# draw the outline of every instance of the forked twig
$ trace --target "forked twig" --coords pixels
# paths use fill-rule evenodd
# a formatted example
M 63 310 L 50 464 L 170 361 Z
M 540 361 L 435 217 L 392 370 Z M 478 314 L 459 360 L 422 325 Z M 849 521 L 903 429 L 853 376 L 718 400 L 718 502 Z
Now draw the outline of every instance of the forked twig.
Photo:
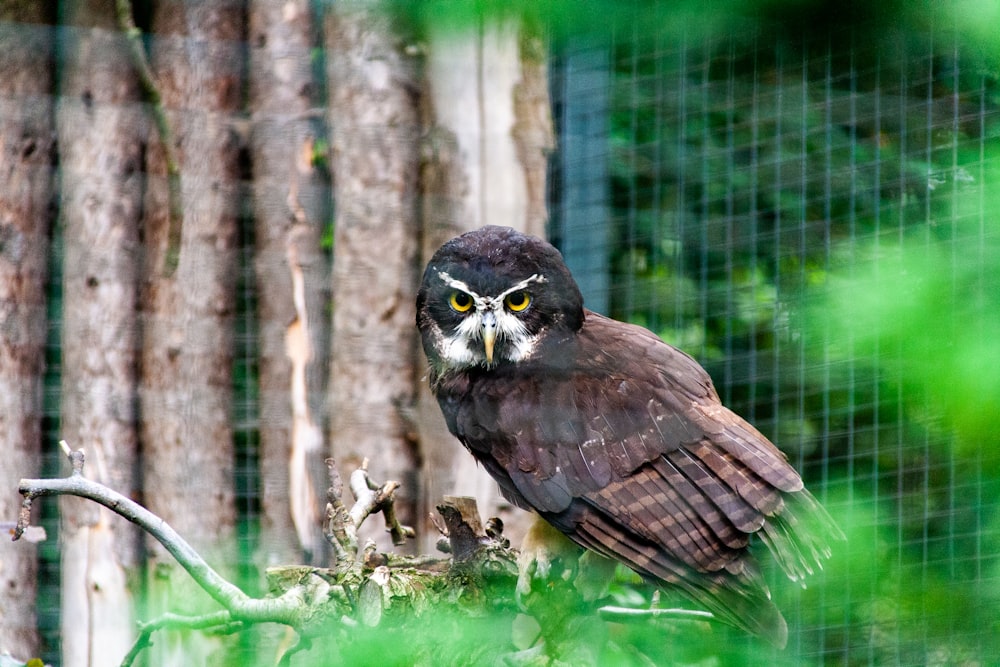
M 381 485 L 374 484 L 368 473 L 368 461 L 366 457 L 358 469 L 352 472 L 349 481 L 350 489 L 356 500 L 349 510 L 342 502 L 342 481 L 334 461 L 326 459 L 331 482 L 328 493 L 327 522 L 324 531 L 337 557 L 338 562 L 351 561 L 357 558 L 358 551 L 357 531 L 366 519 L 373 514 L 382 513 L 393 543 L 397 546 L 404 544 L 407 538 L 415 537 L 415 529 L 399 522 L 394 510 L 395 492 L 401 485 L 396 481 L 388 481 Z

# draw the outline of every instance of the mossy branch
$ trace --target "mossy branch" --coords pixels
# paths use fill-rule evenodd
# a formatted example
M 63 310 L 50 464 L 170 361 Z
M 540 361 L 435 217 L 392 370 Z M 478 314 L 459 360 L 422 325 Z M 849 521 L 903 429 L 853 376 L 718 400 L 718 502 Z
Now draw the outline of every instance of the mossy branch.
M 329 539 L 341 546 L 344 556 L 335 569 L 291 566 L 268 569 L 270 597 L 252 598 L 213 569 L 190 544 L 163 519 L 118 492 L 84 477 L 85 453 L 60 443 L 73 469 L 68 477 L 56 479 L 22 479 L 18 487 L 24 502 L 12 537 L 19 540 L 29 528 L 32 502 L 38 497 L 68 495 L 89 499 L 128 519 L 157 540 L 222 610 L 198 616 L 184 616 L 168 613 L 140 625 L 136 640 L 121 664 L 130 667 L 160 629 L 192 629 L 228 634 L 258 623 L 283 623 L 297 632 L 300 639 L 289 652 L 299 652 L 311 645 L 314 636 L 327 634 L 331 622 L 343 625 L 376 625 L 391 604 L 397 611 L 407 607 L 398 596 L 411 597 L 424 607 L 441 599 L 455 599 L 448 585 L 450 558 L 410 558 L 375 552 L 374 545 L 365 545 L 362 561 L 358 561 L 357 530 L 369 515 L 382 513 L 395 540 L 413 536 L 413 529 L 399 523 L 391 509 L 396 482 L 377 485 L 369 478 L 366 466 L 352 474 L 351 486 L 358 498 L 349 510 L 331 487 L 331 498 L 342 509 L 330 525 Z M 490 562 L 499 558 L 507 564 L 512 589 L 515 556 L 504 542 L 480 535 L 472 539 L 496 544 L 497 550 L 489 555 Z M 453 545 L 455 549 L 468 553 L 470 545 Z M 336 537 L 350 534 L 354 539 L 342 542 Z
M 143 42 L 143 33 L 134 22 L 131 0 L 116 0 L 117 19 L 120 28 L 126 37 L 135 70 L 142 88 L 150 107 L 153 120 L 158 132 L 164 155 L 167 175 L 168 199 L 168 229 L 166 254 L 163 265 L 164 277 L 172 276 L 179 264 L 183 224 L 183 210 L 180 162 L 175 145 L 175 138 L 165 110 L 159 85 L 150 65 Z

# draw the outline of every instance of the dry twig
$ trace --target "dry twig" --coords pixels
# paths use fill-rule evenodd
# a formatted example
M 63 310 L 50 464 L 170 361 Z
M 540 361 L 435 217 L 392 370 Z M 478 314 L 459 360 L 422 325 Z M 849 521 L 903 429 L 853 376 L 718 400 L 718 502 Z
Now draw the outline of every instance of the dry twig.
M 368 459 L 364 459 L 361 466 L 351 474 L 349 481 L 350 489 L 356 500 L 349 510 L 342 503 L 342 482 L 333 459 L 327 459 L 331 484 L 328 492 L 327 519 L 325 533 L 337 557 L 338 563 L 354 561 L 358 553 L 358 529 L 369 516 L 380 512 L 383 516 L 394 545 L 398 546 L 404 544 L 406 539 L 415 537 L 414 529 L 399 522 L 394 510 L 394 493 L 400 486 L 399 482 L 389 480 L 380 486 L 372 481 L 368 473 Z
M 214 613 L 191 617 L 167 613 L 152 621 L 140 624 L 139 634 L 133 644 L 129 652 L 122 660 L 121 667 L 131 667 L 142 651 L 153 645 L 152 634 L 161 629 L 178 630 L 200 630 L 216 634 L 231 634 L 244 629 L 244 623 L 237 621 L 233 621 L 227 611 L 220 611 Z

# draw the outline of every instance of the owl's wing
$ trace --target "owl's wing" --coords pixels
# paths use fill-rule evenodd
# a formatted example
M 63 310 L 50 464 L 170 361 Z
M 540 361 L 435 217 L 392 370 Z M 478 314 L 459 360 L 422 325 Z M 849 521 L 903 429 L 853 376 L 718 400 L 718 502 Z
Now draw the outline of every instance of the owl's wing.
M 537 511 L 578 543 L 625 563 L 647 577 L 677 585 L 722 618 L 783 644 L 784 621 L 770 602 L 765 583 L 746 548 L 750 534 L 759 533 L 790 578 L 797 579 L 812 571 L 829 554 L 826 538 L 837 533 L 835 525 L 808 493 L 782 453 L 750 424 L 722 406 L 706 372 L 692 358 L 667 345 L 646 330 L 589 313 L 572 349 L 564 347 L 557 357 L 518 367 L 517 375 L 494 374 L 495 380 L 480 390 L 490 394 L 470 403 L 458 426 L 463 440 L 487 467 L 512 501 Z

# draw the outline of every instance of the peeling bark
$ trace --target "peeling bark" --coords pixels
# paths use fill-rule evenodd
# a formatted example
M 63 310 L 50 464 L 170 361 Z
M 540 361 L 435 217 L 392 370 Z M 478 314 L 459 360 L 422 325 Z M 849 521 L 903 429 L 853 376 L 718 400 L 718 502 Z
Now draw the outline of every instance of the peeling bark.
M 321 282 L 317 280 L 307 281 L 296 240 L 289 238 L 288 267 L 292 281 L 292 302 L 295 308 L 295 318 L 286 329 L 284 339 L 286 356 L 291 365 L 288 381 L 288 402 L 291 408 L 290 451 L 283 467 L 287 467 L 287 489 L 291 518 L 300 546 L 311 560 L 321 562 L 325 550 L 319 529 L 321 513 L 318 477 L 319 461 L 326 453 L 325 438 L 319 417 L 321 413 L 314 407 L 322 389 L 309 381 L 310 372 L 318 360 L 325 360 L 324 349 L 316 343 L 326 340 L 324 320 L 318 316 L 322 311 L 322 305 L 308 298 L 323 293 Z M 310 243 L 308 248 L 320 262 L 317 243 Z
M 329 190 L 324 173 L 317 165 L 323 116 L 314 117 L 317 85 L 313 78 L 312 53 L 315 18 L 309 1 L 256 0 L 250 4 L 250 106 L 252 125 L 253 194 L 255 225 L 255 259 L 260 327 L 260 460 L 262 528 L 258 562 L 264 566 L 301 561 L 304 555 L 314 563 L 324 561 L 325 546 L 320 529 L 321 499 L 325 491 L 323 469 L 327 448 L 324 429 L 329 333 L 329 320 L 325 315 L 329 292 L 329 265 L 320 243 L 329 214 Z

